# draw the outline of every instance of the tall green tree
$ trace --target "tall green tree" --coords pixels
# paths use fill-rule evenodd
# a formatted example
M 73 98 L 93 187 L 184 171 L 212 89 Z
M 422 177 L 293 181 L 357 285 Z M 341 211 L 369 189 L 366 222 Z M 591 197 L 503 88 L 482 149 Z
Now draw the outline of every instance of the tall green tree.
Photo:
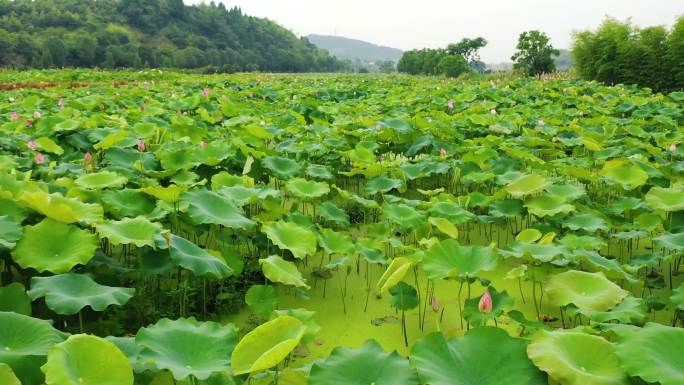
M 551 45 L 549 37 L 545 33 L 535 30 L 525 32 L 519 36 L 516 53 L 510 58 L 515 62 L 514 68 L 520 70 L 529 76 L 534 76 L 555 71 L 554 57 L 560 56 L 560 51 L 556 49 Z

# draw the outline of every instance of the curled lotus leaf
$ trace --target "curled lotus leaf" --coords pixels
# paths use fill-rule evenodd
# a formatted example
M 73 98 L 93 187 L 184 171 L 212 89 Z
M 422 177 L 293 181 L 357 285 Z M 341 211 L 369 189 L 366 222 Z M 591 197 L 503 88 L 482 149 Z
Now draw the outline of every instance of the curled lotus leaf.
M 431 215 L 435 217 L 445 218 L 456 224 L 460 224 L 465 223 L 475 218 L 475 215 L 463 208 L 459 205 L 455 203 L 449 202 L 438 202 L 431 207 L 430 210 Z
M 329 193 L 330 189 L 328 184 L 324 182 L 310 181 L 303 178 L 294 178 L 287 181 L 285 185 L 287 191 L 297 198 L 304 200 L 311 200 L 323 197 Z
M 58 193 L 49 194 L 43 191 L 37 191 L 35 192 L 25 192 L 20 195 L 19 199 L 19 203 L 33 210 L 50 218 L 67 224 L 81 221 L 90 224 L 100 222 L 104 214 L 102 207 L 98 204 L 91 204 L 85 203 L 73 198 L 66 198 Z
M 424 261 L 424 267 L 429 279 L 434 280 L 449 278 L 455 278 L 465 276 L 474 276 L 483 271 L 490 271 L 496 268 L 498 262 L 498 258 L 493 249 L 489 247 L 477 246 L 462 246 L 455 239 L 441 240 L 425 252 Z
M 279 221 L 272 224 L 263 225 L 262 230 L 275 245 L 282 249 L 289 250 L 297 259 L 302 259 L 307 256 L 312 255 L 316 252 L 317 244 L 317 238 L 314 232 L 306 228 L 292 222 Z
M 550 186 L 551 182 L 541 175 L 532 174 L 523 176 L 513 181 L 506 186 L 505 190 L 507 193 L 515 198 L 519 198 L 540 192 Z
M 648 175 L 642 168 L 626 159 L 618 159 L 607 161 L 601 171 L 601 176 L 605 177 L 610 182 L 620 186 L 627 191 L 632 190 L 645 184 L 648 180 Z
M 553 275 L 545 286 L 545 290 L 549 297 L 549 301 L 556 306 L 564 306 L 573 304 L 581 310 L 588 310 L 598 312 L 604 312 L 610 310 L 627 297 L 628 293 L 617 285 L 605 277 L 604 273 L 591 273 L 573 270 L 569 270 L 562 273 Z
M 100 171 L 102 172 L 92 173 L 82 175 L 75 180 L 75 184 L 81 188 L 93 190 L 98 190 L 112 188 L 119 188 L 123 186 L 128 182 L 127 178 L 112 171 Z
M 272 255 L 259 261 L 260 266 L 261 265 L 263 273 L 270 281 L 282 283 L 286 285 L 290 285 L 307 288 L 309 287 L 306 283 L 300 272 L 295 264 L 276 255 Z
M 575 210 L 575 206 L 566 202 L 565 198 L 559 196 L 548 194 L 537 196 L 526 200 L 524 206 L 530 213 L 538 217 L 552 216 L 563 213 L 566 214 Z
M 263 167 L 269 170 L 272 174 L 278 178 L 283 180 L 287 180 L 296 176 L 301 172 L 301 166 L 297 162 L 291 159 L 283 157 L 277 156 L 269 156 L 271 157 L 266 157 L 261 160 Z
M 125 245 L 132 244 L 138 247 L 148 246 L 153 247 L 157 244 L 161 237 L 162 225 L 151 221 L 144 217 L 140 216 L 135 218 L 127 218 L 117 221 L 110 220 L 96 225 L 98 232 L 101 237 L 106 237 L 112 245 Z
M 669 212 L 679 211 L 684 210 L 684 187 L 669 188 L 657 187 L 652 187 L 645 196 L 645 201 L 647 205 L 654 209 Z
M 218 224 L 229 228 L 247 230 L 251 229 L 257 224 L 243 215 L 242 209 L 238 208 L 231 200 L 221 194 L 204 189 L 198 189 L 184 193 L 181 199 L 188 204 L 188 214 L 193 221 L 198 224 Z
M 175 264 L 193 272 L 197 276 L 203 276 L 207 275 L 216 278 L 224 278 L 233 275 L 234 271 L 226 262 L 223 258 L 214 255 L 182 237 L 174 235 L 170 235 L 170 255 L 171 261 Z

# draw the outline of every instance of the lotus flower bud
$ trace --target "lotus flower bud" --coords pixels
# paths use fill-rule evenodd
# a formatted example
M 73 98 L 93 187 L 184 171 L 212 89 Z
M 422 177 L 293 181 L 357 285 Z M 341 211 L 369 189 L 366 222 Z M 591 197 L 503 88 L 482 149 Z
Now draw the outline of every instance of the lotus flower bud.
M 16 112 L 11 112 L 10 114 L 10 118 L 15 121 L 19 120 L 20 118 L 19 114 Z
M 444 148 L 440 148 L 440 152 L 439 150 L 440 156 L 442 156 L 443 157 L 447 155 L 445 154 L 447 154 L 445 149 Z
M 34 161 L 37 164 L 43 164 L 45 160 L 45 159 L 44 155 L 39 153 L 35 156 Z
M 36 120 L 41 118 L 42 115 L 41 115 L 40 111 L 35 111 L 33 115 Z
M 201 141 L 199 145 L 200 149 L 203 150 L 205 149 L 206 145 L 206 144 L 205 140 L 201 140 Z
M 440 308 L 440 305 L 436 297 L 433 296 L 431 302 L 432 309 L 434 312 L 438 312 Z
M 674 152 L 677 151 L 677 145 L 674 143 L 672 144 L 668 147 L 668 149 L 670 152 Z
M 137 147 L 140 152 L 144 152 L 146 148 L 144 140 L 140 139 L 138 142 Z
M 208 88 L 204 88 L 203 93 L 204 96 L 207 97 L 210 95 L 210 90 Z
M 449 100 L 447 104 L 448 108 L 449 110 L 450 108 L 450 110 L 454 108 L 454 100 Z
M 27 142 L 27 147 L 32 150 L 35 150 L 37 147 L 38 146 L 36 141 L 35 140 L 31 140 Z
M 490 114 L 494 115 L 498 114 L 497 113 L 496 109 L 491 109 L 490 112 Z
M 493 305 L 492 300 L 491 294 L 487 291 L 486 291 L 481 298 L 479 302 L 478 307 L 479 311 L 483 313 L 491 313 Z
M 59 107 L 63 109 L 65 106 L 65 100 L 63 99 L 59 99 L 58 103 Z
M 92 154 L 90 152 L 86 152 L 84 155 L 84 156 L 83 160 L 86 165 L 90 164 L 92 161 Z

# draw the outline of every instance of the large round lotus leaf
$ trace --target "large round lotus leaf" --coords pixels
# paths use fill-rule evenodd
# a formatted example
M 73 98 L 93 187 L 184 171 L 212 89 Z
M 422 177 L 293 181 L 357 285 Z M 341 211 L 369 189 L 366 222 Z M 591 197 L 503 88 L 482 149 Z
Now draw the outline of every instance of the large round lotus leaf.
M 235 375 L 257 372 L 274 367 L 290 354 L 299 343 L 303 336 L 306 328 L 300 320 L 289 316 L 281 316 L 273 320 L 265 323 L 254 329 L 241 339 L 232 353 L 231 364 Z
M 548 373 L 551 378 L 563 385 L 629 385 L 627 377 L 618 360 L 613 344 L 600 337 L 578 332 L 566 332 L 558 331 L 554 332 L 540 331 L 527 348 L 529 358 L 542 370 Z
M 8 248 L 10 249 L 14 247 L 16 243 L 22 236 L 22 227 L 20 223 L 16 222 L 9 217 L 10 216 L 0 216 L 0 247 Z
M 529 228 L 524 230 L 517 234 L 515 240 L 524 243 L 532 243 L 538 241 L 543 236 L 542 232 L 537 229 Z
M 128 182 L 127 178 L 111 171 L 103 171 L 96 173 L 84 174 L 75 180 L 75 184 L 80 187 L 87 189 L 95 189 L 118 188 L 123 186 Z
M 316 214 L 326 220 L 334 223 L 338 226 L 343 227 L 348 227 L 350 223 L 349 220 L 349 216 L 343 209 L 331 202 L 324 202 L 316 206 Z
M 49 349 L 47 363 L 40 369 L 45 373 L 46 385 L 133 385 L 134 380 L 132 367 L 125 355 L 111 342 L 99 337 L 88 335 L 73 335 L 63 342 L 55 345 Z
M 604 231 L 608 230 L 608 223 L 599 216 L 593 213 L 584 213 L 582 214 L 576 214 L 572 216 L 563 222 L 563 225 L 571 230 L 583 230 L 590 233 L 593 233 L 600 230 Z
M 19 198 L 19 203 L 57 221 L 65 223 L 72 223 L 80 221 L 88 223 L 93 223 L 101 221 L 103 216 L 103 210 L 100 205 L 83 203 L 77 199 L 67 198 L 57 193 L 52 194 L 42 191 L 24 192 Z
M 617 159 L 606 162 L 601 172 L 601 175 L 613 183 L 621 186 L 625 190 L 632 190 L 645 184 L 648 179 L 648 175 L 642 168 L 637 165 L 632 163 L 627 159 Z
M 656 247 L 660 248 L 664 248 L 672 250 L 683 251 L 684 249 L 684 232 L 673 234 L 669 233 L 663 234 L 657 237 L 653 238 L 654 243 Z
M 48 308 L 61 315 L 68 315 L 75 314 L 88 305 L 95 311 L 104 311 L 109 305 L 123 305 L 128 302 L 135 292 L 134 288 L 112 287 L 98 284 L 93 279 L 86 275 L 67 273 L 64 274 L 46 277 L 33 277 L 31 281 L 31 290 L 27 293 L 33 300 L 44 297 Z
M 616 352 L 623 367 L 630 376 L 637 376 L 650 383 L 657 383 L 661 385 L 679 385 L 684 384 L 684 329 L 665 326 L 660 324 L 648 323 L 645 327 L 624 333 L 619 333 L 619 343 L 616 348 Z
M 497 257 L 492 248 L 479 246 L 462 246 L 455 240 L 450 239 L 440 241 L 428 249 L 425 254 L 424 261 L 424 267 L 429 279 L 434 280 L 443 279 L 448 277 L 453 278 L 461 276 L 473 276 L 482 271 L 490 271 L 497 267 Z
M 539 175 L 534 174 L 530 175 L 526 175 L 508 184 L 505 188 L 506 192 L 515 198 L 518 198 L 537 193 L 542 191 L 551 184 L 547 179 Z
M 362 347 L 355 349 L 340 347 L 335 348 L 325 360 L 314 363 L 309 374 L 309 385 L 367 385 L 371 384 L 380 385 L 414 385 L 418 383 L 415 371 L 410 366 L 408 360 L 394 352 L 386 353 L 376 341 L 368 341 Z
M 606 311 L 614 307 L 624 299 L 629 293 L 608 279 L 601 273 L 590 273 L 581 271 L 571 270 L 551 276 L 545 288 L 547 294 L 550 302 L 556 306 L 564 306 L 573 304 L 581 310 L 587 309 L 588 310 L 601 312 Z
M 376 290 L 378 293 L 382 293 L 402 281 L 408 272 L 415 264 L 415 262 L 405 257 L 398 257 L 393 259 L 390 264 L 377 283 Z
M 280 221 L 272 224 L 263 225 L 262 230 L 275 245 L 282 249 L 289 250 L 297 259 L 302 259 L 307 256 L 315 254 L 317 246 L 317 239 L 314 232 L 291 222 Z
M 278 298 L 274 287 L 270 285 L 252 285 L 247 291 L 245 297 L 245 302 L 253 313 L 262 315 L 266 315 L 272 312 L 278 304 Z
M 268 257 L 259 260 L 264 276 L 273 282 L 277 282 L 289 285 L 308 288 L 309 287 L 294 263 L 287 261 L 276 255 L 272 255 Z
M 156 241 L 161 235 L 162 225 L 151 221 L 144 217 L 137 217 L 135 218 L 125 218 L 119 221 L 107 221 L 96 225 L 98 232 L 101 237 L 106 237 L 112 245 L 132 244 L 138 247 L 148 246 L 155 247 Z
M 681 310 L 684 310 L 684 281 L 680 286 L 672 291 L 671 301 L 675 307 Z
M 305 200 L 309 200 L 319 198 L 329 193 L 330 189 L 327 183 L 323 182 L 308 181 L 308 180 L 301 178 L 294 178 L 286 182 L 285 186 L 288 192 L 297 198 Z
M 13 258 L 22 268 L 33 268 L 40 272 L 48 271 L 57 274 L 65 273 L 78 264 L 86 264 L 92 259 L 98 246 L 97 236 L 76 226 L 62 223 L 46 217 L 44 220 L 33 226 L 26 226 L 23 236 L 12 253 Z
M 457 226 L 451 221 L 449 219 L 436 217 L 429 217 L 428 220 L 429 223 L 434 226 L 441 232 L 445 234 L 454 239 L 457 239 L 459 234 Z
M 400 310 L 405 311 L 413 309 L 418 306 L 419 302 L 418 294 L 416 289 L 410 285 L 403 282 L 399 282 L 389 289 L 390 299 L 390 305 L 396 309 Z
M 523 203 L 519 200 L 501 200 L 492 202 L 489 206 L 490 215 L 499 218 L 513 218 L 518 217 L 522 215 L 524 211 Z
M 306 173 L 308 176 L 319 179 L 329 180 L 333 178 L 333 176 L 327 166 L 323 165 L 313 164 L 307 165 Z
M 672 188 L 652 187 L 645 196 L 646 203 L 653 209 L 669 212 L 684 210 L 684 187 Z
M 447 341 L 441 333 L 433 333 L 416 342 L 412 348 L 410 358 L 411 363 L 417 370 L 421 383 L 435 385 L 547 385 L 547 377 L 536 368 L 528 358 L 526 352 L 526 343 L 522 340 L 510 337 L 504 330 L 492 327 L 474 328 L 463 337 L 451 339 Z
M 201 276 L 208 275 L 217 278 L 224 278 L 230 276 L 234 273 L 233 269 L 222 259 L 213 255 L 195 244 L 181 237 L 175 235 L 171 235 L 170 253 L 170 257 L 173 263 L 193 272 L 197 276 Z
M 435 217 L 445 218 L 456 224 L 461 224 L 470 221 L 476 216 L 463 208 L 457 204 L 449 202 L 438 202 L 431 207 L 430 210 L 431 215 Z
M 275 176 L 280 179 L 286 180 L 296 176 L 300 173 L 301 166 L 295 161 L 291 159 L 283 157 L 273 156 L 269 156 L 271 157 L 266 157 L 261 160 L 262 166 L 270 171 Z
M 21 283 L 15 282 L 4 287 L 0 287 L 0 312 L 15 312 L 21 314 L 31 316 L 31 300 L 26 293 L 25 287 Z
M 22 385 L 21 383 L 14 373 L 11 367 L 3 363 L 0 363 L 0 383 L 4 385 Z
M 188 214 L 194 223 L 201 224 L 218 224 L 229 228 L 236 229 L 249 230 L 255 226 L 255 222 L 245 217 L 241 209 L 236 206 L 227 198 L 217 193 L 203 189 L 199 189 L 184 193 L 182 197 L 182 201 L 188 203 Z
M 224 325 L 214 322 L 199 322 L 193 318 L 186 319 L 182 318 L 177 320 L 162 319 L 154 325 L 141 329 L 136 336 L 136 344 L 142 348 L 138 359 L 143 365 L 150 364 L 160 370 L 166 369 L 170 370 L 176 380 L 184 380 L 190 375 L 200 380 L 208 379 L 213 373 L 230 371 L 230 356 L 238 340 L 236 327 L 232 324 Z
M 553 216 L 562 213 L 568 213 L 575 210 L 575 206 L 566 202 L 565 198 L 553 195 L 541 195 L 527 200 L 524 205 L 530 213 L 538 217 Z
M 342 255 L 349 254 L 354 251 L 354 244 L 351 237 L 347 234 L 342 232 L 336 232 L 329 229 L 321 228 L 318 234 L 318 241 L 322 248 L 329 254 L 336 253 Z
M 124 217 L 133 217 L 146 215 L 153 211 L 155 207 L 154 199 L 148 195 L 138 190 L 128 189 L 124 189 L 120 190 L 110 190 L 103 193 L 102 198 L 106 211 L 110 212 L 121 218 Z
M 546 188 L 546 191 L 552 195 L 554 195 L 562 197 L 569 201 L 573 201 L 578 199 L 586 195 L 586 190 L 582 187 L 571 184 L 567 184 L 563 185 L 552 185 Z
M 366 192 L 371 195 L 379 193 L 385 193 L 390 191 L 393 189 L 400 189 L 403 185 L 402 181 L 398 179 L 394 179 L 383 176 L 378 176 L 366 182 L 365 187 Z
M 501 253 L 506 256 L 512 256 L 518 258 L 523 258 L 537 262 L 545 263 L 554 260 L 557 256 L 562 256 L 565 251 L 564 249 L 552 244 L 524 243 L 526 242 L 516 241 L 508 249 L 500 250 Z
M 586 309 L 580 311 L 579 309 L 571 307 L 567 308 L 567 314 L 573 317 L 579 313 L 589 317 L 593 322 L 603 323 L 614 320 L 626 324 L 637 324 L 642 322 L 646 317 L 648 312 L 648 308 L 644 299 L 635 297 L 631 295 L 624 299 L 621 303 L 616 306 L 609 311 L 599 312 Z
M 382 211 L 383 215 L 387 220 L 403 229 L 415 229 L 425 224 L 425 215 L 421 212 L 405 204 L 391 204 L 385 203 L 382 207 Z

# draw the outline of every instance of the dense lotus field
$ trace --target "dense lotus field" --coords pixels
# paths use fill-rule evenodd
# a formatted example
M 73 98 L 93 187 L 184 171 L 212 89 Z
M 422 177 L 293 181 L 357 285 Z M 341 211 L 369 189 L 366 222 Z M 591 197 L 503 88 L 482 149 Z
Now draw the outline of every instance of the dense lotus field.
M 263 75 L 201 76 L 158 72 L 35 71 L 30 73 L 0 72 L 0 212 L 0 384 L 5 385 L 269 385 L 571 385 L 684 384 L 684 288 L 681 270 L 684 236 L 684 92 L 656 96 L 647 90 L 564 79 L 547 80 L 500 78 L 467 81 L 385 75 Z

